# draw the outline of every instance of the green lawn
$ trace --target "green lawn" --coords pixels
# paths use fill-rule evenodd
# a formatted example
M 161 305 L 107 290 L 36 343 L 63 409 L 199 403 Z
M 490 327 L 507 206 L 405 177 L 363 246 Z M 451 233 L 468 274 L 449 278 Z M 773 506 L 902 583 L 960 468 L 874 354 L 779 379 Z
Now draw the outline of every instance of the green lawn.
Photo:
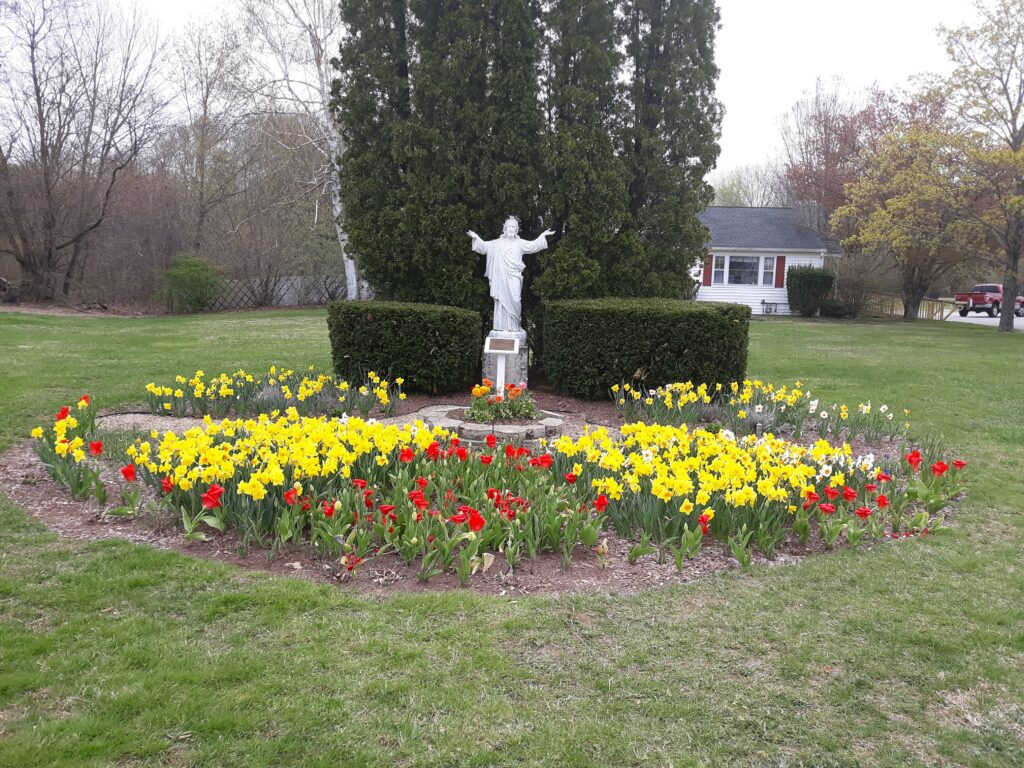
M 923 539 L 810 559 L 795 567 L 760 568 L 630 597 L 583 596 L 510 600 L 458 593 L 371 600 L 297 580 L 277 579 L 125 543 L 81 544 L 58 540 L 0 498 L 0 766 L 126 766 L 712 766 L 1024 765 L 1024 519 L 1020 514 L 1024 455 L 1024 335 L 999 335 L 986 328 L 948 324 L 777 322 L 753 324 L 749 374 L 774 381 L 801 379 L 822 398 L 906 405 L 917 429 L 939 431 L 971 465 L 971 492 L 953 527 Z M 103 406 L 141 401 L 145 383 L 199 367 L 207 371 L 329 362 L 323 311 L 299 311 L 167 319 L 65 318 L 0 314 L 0 447 L 6 447 L 64 402 L 90 391 Z

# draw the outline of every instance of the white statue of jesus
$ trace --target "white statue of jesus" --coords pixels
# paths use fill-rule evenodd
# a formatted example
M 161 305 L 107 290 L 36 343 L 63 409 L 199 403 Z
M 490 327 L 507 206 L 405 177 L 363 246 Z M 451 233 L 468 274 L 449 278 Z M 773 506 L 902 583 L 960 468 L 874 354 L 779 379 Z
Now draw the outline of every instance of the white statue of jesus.
M 472 238 L 472 251 L 487 257 L 485 273 L 490 285 L 490 294 L 495 302 L 493 330 L 523 332 L 521 324 L 521 297 L 523 281 L 522 275 L 525 267 L 523 255 L 539 252 L 547 247 L 547 237 L 555 233 L 551 230 L 546 230 L 534 240 L 528 241 L 518 238 L 518 220 L 511 216 L 503 225 L 502 235 L 495 240 L 485 241 L 471 230 L 466 233 Z

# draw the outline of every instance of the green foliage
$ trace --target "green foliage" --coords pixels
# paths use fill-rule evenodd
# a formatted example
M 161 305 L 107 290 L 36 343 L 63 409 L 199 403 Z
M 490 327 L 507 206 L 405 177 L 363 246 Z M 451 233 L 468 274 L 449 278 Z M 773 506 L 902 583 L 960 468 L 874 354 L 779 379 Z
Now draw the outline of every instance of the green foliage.
M 714 0 L 667 3 L 663 0 L 620 0 L 618 15 L 627 64 L 619 124 L 619 148 L 626 165 L 629 203 L 633 229 L 639 234 L 643 250 L 645 279 L 632 287 L 632 295 L 688 296 L 691 289 L 690 269 L 706 256 L 707 229 L 695 218 L 713 199 L 713 189 L 703 180 L 713 167 L 719 152 L 717 140 L 722 110 L 714 95 L 718 69 L 714 61 L 713 46 L 720 17 Z
M 536 213 L 543 121 L 537 96 L 538 26 L 533 4 L 517 2 L 447 6 L 422 0 L 401 2 L 377 1 L 343 4 L 343 21 L 360 34 L 346 36 L 338 62 L 340 77 L 335 104 L 347 145 L 342 187 L 349 247 L 379 297 L 407 301 L 427 301 L 483 310 L 489 305 L 482 259 L 471 251 L 466 231 L 495 232 L 510 213 L 522 218 L 524 233 L 534 230 L 541 219 Z
M 625 164 L 615 151 L 614 134 L 615 98 L 615 74 L 623 59 L 617 47 L 615 4 L 596 0 L 569 0 L 549 6 L 544 18 L 547 31 L 546 74 L 547 104 L 553 116 L 544 147 L 546 176 L 543 194 L 550 226 L 563 234 L 555 247 L 539 256 L 540 274 L 532 289 L 544 300 L 595 297 L 635 290 L 644 280 L 640 241 L 630 225 Z
M 548 253 L 527 261 L 523 299 L 529 325 L 536 328 L 538 300 L 617 295 L 683 297 L 691 290 L 690 268 L 704 255 L 707 232 L 695 216 L 712 198 L 703 178 L 717 154 L 718 103 L 714 99 L 713 37 L 718 15 L 711 0 L 697 0 L 662 10 L 661 4 L 575 0 L 550 5 L 523 0 L 473 4 L 443 4 L 421 0 L 364 0 L 342 5 L 342 19 L 351 31 L 340 48 L 334 106 L 347 146 L 342 183 L 350 251 L 380 298 L 441 303 L 483 310 L 489 309 L 482 259 L 472 253 L 464 233 L 470 229 L 491 237 L 509 214 L 520 217 L 523 236 L 534 237 L 544 224 L 559 232 Z M 642 17 L 631 60 L 622 56 L 630 31 L 623 21 L 635 5 Z M 619 88 L 627 66 L 640 69 L 625 100 Z
M 746 372 L 750 309 L 743 305 L 664 300 L 591 299 L 550 302 L 545 305 L 545 340 L 543 364 L 550 381 L 560 390 L 580 397 L 595 398 L 606 396 L 611 386 L 638 378 L 648 387 L 678 381 L 713 384 L 742 380 Z
M 173 313 L 190 314 L 204 311 L 223 288 L 223 281 L 215 267 L 200 257 L 187 252 L 175 256 L 170 267 L 164 270 L 160 278 L 160 287 L 157 294 L 159 300 L 166 303 L 168 310 Z
M 426 304 L 372 301 L 368 302 L 336 302 L 328 307 L 328 328 L 335 371 L 344 378 L 354 381 L 371 370 L 389 377 L 404 377 L 407 390 L 434 394 L 469 388 L 476 379 L 482 346 L 482 321 L 479 313 L 454 307 Z
M 819 307 L 821 317 L 836 318 L 842 318 L 849 317 L 850 313 L 845 303 L 835 298 L 825 298 L 820 302 Z
M 791 310 L 808 318 L 816 314 L 832 290 L 835 278 L 832 272 L 824 267 L 793 267 L 788 270 L 786 279 L 788 302 Z

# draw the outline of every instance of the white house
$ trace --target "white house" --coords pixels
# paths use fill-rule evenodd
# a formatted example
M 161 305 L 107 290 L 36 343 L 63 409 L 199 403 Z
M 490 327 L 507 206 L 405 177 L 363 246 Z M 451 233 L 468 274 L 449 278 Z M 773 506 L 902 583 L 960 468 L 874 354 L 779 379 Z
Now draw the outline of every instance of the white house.
M 693 276 L 700 284 L 695 298 L 699 301 L 714 301 L 748 304 L 754 314 L 790 314 L 785 283 L 786 271 L 793 266 L 822 266 L 832 243 L 813 229 L 804 225 L 800 220 L 798 212 L 791 208 L 763 208 L 711 206 L 698 216 L 711 233 L 710 250 L 702 271 L 698 269 Z

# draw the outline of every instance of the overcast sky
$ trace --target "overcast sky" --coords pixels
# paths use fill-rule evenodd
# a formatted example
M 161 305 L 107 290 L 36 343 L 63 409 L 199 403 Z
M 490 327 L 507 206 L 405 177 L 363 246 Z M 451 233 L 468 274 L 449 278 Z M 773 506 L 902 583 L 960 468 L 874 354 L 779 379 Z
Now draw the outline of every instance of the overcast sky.
M 857 0 L 848 3 L 835 0 L 719 0 L 723 23 L 716 46 L 716 58 L 721 71 L 717 92 L 725 107 L 719 168 L 724 170 L 773 158 L 780 151 L 779 120 L 802 95 L 813 88 L 816 77 L 840 77 L 853 89 L 863 89 L 876 82 L 885 87 L 905 85 L 910 76 L 926 71 L 949 72 L 947 57 L 935 30 L 939 24 L 954 26 L 975 20 L 971 0 Z M 202 18 L 230 6 L 230 0 L 137 0 L 168 33 L 192 19 Z

